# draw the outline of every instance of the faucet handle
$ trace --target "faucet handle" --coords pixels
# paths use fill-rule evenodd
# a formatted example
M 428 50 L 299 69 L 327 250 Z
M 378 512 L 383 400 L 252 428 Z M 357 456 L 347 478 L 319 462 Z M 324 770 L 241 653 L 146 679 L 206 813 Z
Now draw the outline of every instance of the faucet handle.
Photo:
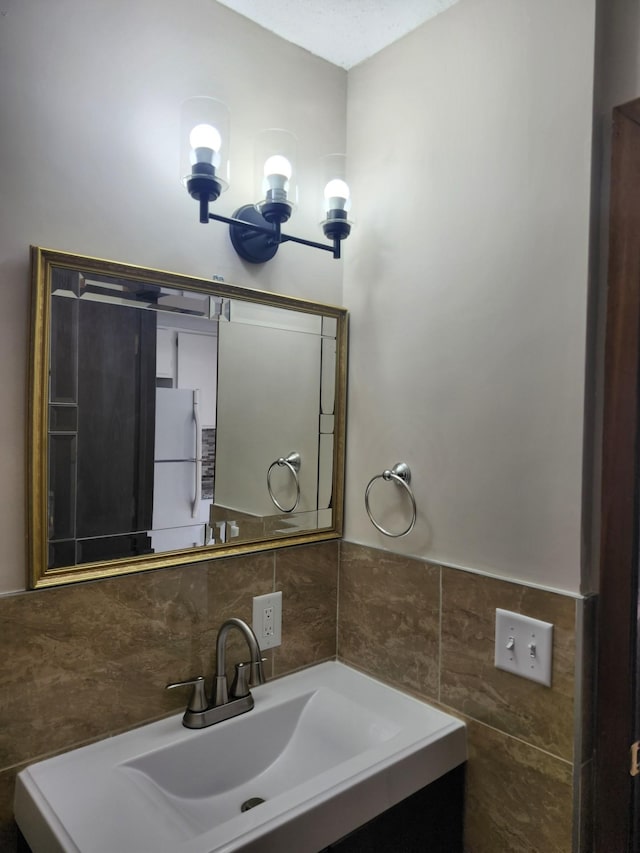
M 267 661 L 267 658 L 262 657 L 258 660 L 249 662 L 248 668 L 250 669 L 249 680 L 249 687 L 255 687 L 265 683 L 266 679 L 264 672 L 263 663 Z
M 235 665 L 235 676 L 230 689 L 230 696 L 236 699 L 243 698 L 249 695 L 249 676 L 251 667 L 249 663 L 239 663 Z
M 205 693 L 204 686 L 205 681 L 202 675 L 192 679 L 168 684 L 165 689 L 172 689 L 192 685 L 193 689 L 187 707 L 187 711 L 202 712 L 208 708 L 208 704 Z
M 242 662 L 235 665 L 235 675 L 229 693 L 232 698 L 242 698 L 249 695 L 251 686 L 252 688 L 265 683 L 266 679 L 264 675 L 263 664 L 268 658 L 262 658 L 257 661 L 252 661 Z

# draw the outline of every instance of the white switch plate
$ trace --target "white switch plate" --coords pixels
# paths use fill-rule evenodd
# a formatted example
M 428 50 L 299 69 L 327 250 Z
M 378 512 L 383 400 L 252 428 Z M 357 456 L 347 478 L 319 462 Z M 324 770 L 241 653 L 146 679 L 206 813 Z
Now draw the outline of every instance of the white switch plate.
M 502 669 L 543 684 L 551 687 L 553 631 L 553 624 L 501 609 L 496 609 L 495 656 L 495 666 Z
M 253 597 L 253 622 L 252 626 L 262 651 L 281 645 L 282 603 L 282 592 L 278 592 Z

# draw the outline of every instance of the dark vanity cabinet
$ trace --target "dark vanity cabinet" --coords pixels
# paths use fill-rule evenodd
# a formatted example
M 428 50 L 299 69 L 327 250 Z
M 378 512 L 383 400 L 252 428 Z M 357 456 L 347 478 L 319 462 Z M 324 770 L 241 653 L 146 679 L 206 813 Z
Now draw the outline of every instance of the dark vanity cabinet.
M 57 290 L 52 299 L 51 375 L 49 409 L 49 483 L 48 502 L 50 567 L 149 553 L 153 498 L 155 414 L 156 323 L 155 312 L 93 299 L 78 298 L 79 283 L 73 279 Z
M 373 819 L 347 836 L 325 848 L 321 853 L 463 853 L 463 810 L 465 765 L 460 765 L 432 783 Z

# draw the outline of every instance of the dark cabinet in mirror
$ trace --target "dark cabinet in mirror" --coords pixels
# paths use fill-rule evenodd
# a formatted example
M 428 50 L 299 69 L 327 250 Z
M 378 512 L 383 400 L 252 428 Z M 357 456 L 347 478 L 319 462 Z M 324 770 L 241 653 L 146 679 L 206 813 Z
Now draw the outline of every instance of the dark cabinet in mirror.
M 341 536 L 342 530 L 347 313 L 342 308 L 190 277 L 38 248 L 32 248 L 33 293 L 29 430 L 29 538 L 31 587 L 46 586 Z

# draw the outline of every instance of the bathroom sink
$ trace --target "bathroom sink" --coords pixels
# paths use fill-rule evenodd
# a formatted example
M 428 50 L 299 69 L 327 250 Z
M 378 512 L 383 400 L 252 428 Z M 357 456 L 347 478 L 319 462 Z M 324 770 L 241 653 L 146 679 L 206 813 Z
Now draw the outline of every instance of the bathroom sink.
M 34 853 L 115 853 L 230 853 L 234 851 L 315 853 L 457 766 L 466 759 L 465 727 L 460 721 L 340 663 L 328 662 L 254 688 L 255 708 L 250 712 L 198 731 L 182 727 L 180 714 L 33 765 L 18 774 L 15 801 L 16 820 Z

